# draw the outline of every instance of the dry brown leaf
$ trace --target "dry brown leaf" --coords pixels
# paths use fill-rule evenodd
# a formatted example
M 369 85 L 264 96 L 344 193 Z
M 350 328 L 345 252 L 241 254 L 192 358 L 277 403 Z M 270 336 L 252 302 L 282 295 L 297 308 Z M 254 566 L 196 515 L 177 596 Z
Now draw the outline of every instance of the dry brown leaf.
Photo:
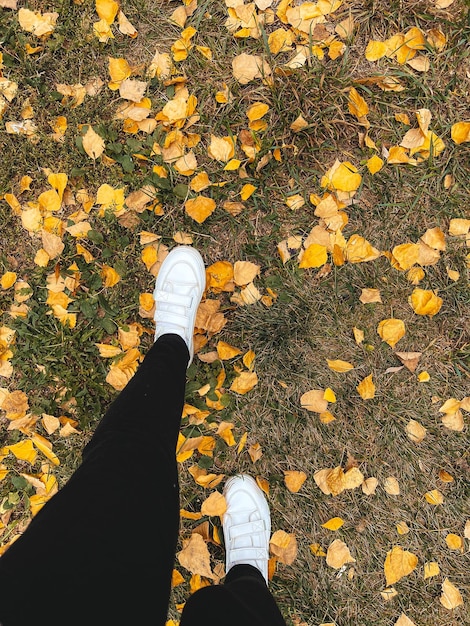
M 396 352 L 395 354 L 403 364 L 409 371 L 414 372 L 416 369 L 422 354 L 421 352 Z

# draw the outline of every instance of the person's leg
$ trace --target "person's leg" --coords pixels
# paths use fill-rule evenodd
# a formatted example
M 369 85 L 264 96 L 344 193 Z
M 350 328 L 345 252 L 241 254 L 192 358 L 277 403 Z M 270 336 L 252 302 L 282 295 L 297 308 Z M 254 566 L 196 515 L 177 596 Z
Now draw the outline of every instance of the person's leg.
M 179 495 L 175 451 L 182 410 L 189 352 L 185 341 L 177 335 L 162 335 L 150 350 L 137 372 L 109 409 L 83 453 L 83 462 L 66 485 L 39 511 L 24 534 L 0 557 L 0 622 L 4 626 L 33 624 L 45 618 L 48 624 L 104 624 L 165 623 L 179 524 Z
M 204 587 L 193 594 L 186 603 L 182 615 L 180 626 L 197 626 L 201 624 L 208 626 L 217 626 L 222 622 L 226 626 L 287 626 L 261 572 L 253 566 L 248 564 L 239 564 L 230 569 L 223 585 Z
M 154 294 L 156 305 L 156 341 L 134 376 L 109 409 L 83 453 L 83 462 L 67 484 L 37 514 L 24 534 L 0 557 L 0 625 L 5 626 L 29 626 L 40 623 L 74 626 L 111 624 L 115 626 L 145 623 L 164 625 L 166 620 L 179 523 L 179 494 L 175 450 L 184 400 L 187 363 L 193 357 L 193 335 L 196 312 L 205 288 L 204 262 L 196 250 L 183 246 L 172 251 L 164 261 L 157 277 Z
M 217 626 L 222 614 L 224 626 L 285 626 L 285 622 L 272 595 L 268 589 L 268 565 L 271 524 L 269 506 L 261 490 L 253 479 L 246 475 L 237 475 L 227 481 L 224 488 L 227 509 L 223 517 L 223 527 L 227 574 L 223 585 L 204 587 L 193 594 L 186 603 L 182 615 L 181 626 L 197 626 L 202 623 L 208 626 Z

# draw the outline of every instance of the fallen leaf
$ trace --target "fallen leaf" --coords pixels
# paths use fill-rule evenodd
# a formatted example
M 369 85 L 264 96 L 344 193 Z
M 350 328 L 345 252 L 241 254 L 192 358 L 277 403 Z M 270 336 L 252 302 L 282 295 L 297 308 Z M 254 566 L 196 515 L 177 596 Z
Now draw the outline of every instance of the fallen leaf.
M 193 574 L 198 574 L 206 578 L 213 579 L 214 577 L 210 565 L 210 554 L 206 544 L 201 535 L 197 533 L 193 533 L 189 539 L 183 540 L 183 548 L 177 555 L 178 561 L 182 566 Z
M 353 369 L 354 369 L 354 365 L 346 361 L 338 360 L 328 360 L 327 358 L 327 363 L 329 368 L 334 371 L 337 372 L 342 373 L 347 372 Z
M 363 288 L 361 292 L 361 296 L 359 298 L 360 302 L 364 304 L 371 303 L 382 303 L 380 292 L 378 289 L 367 288 Z
M 416 288 L 409 298 L 409 302 L 416 314 L 421 315 L 427 315 L 431 317 L 437 314 L 440 310 L 443 303 L 443 300 L 432 291 Z
M 98 135 L 93 129 L 91 125 L 89 125 L 87 131 L 83 137 L 83 148 L 88 156 L 94 160 L 95 160 L 101 156 L 105 149 L 105 143 L 101 136 Z
M 377 332 L 383 341 L 393 348 L 394 348 L 397 342 L 404 336 L 406 332 L 406 328 L 404 322 L 399 319 L 392 318 L 388 319 L 385 319 L 380 322 L 377 328 Z
M 336 531 L 344 525 L 344 520 L 339 517 L 335 517 L 330 519 L 322 525 L 322 527 L 332 531 Z
M 342 540 L 336 539 L 330 545 L 327 550 L 326 561 L 327 565 L 335 569 L 339 569 L 343 567 L 346 563 L 353 563 L 357 560 L 353 558 L 347 546 Z
M 227 509 L 227 504 L 224 495 L 217 491 L 213 491 L 208 497 L 201 505 L 201 511 L 202 515 L 213 516 L 223 516 Z
M 424 579 L 425 579 L 436 576 L 440 573 L 440 569 L 438 563 L 436 562 L 428 562 L 424 564 Z
M 396 352 L 395 354 L 403 364 L 409 371 L 414 372 L 416 369 L 422 354 L 421 352 Z
M 445 540 L 448 547 L 452 550 L 457 550 L 463 552 L 464 547 L 464 543 L 462 538 L 460 536 L 453 533 L 449 533 L 448 535 L 447 533 Z
M 452 610 L 463 604 L 463 599 L 461 594 L 457 587 L 450 582 L 446 577 L 442 584 L 442 594 L 440 597 L 440 603 L 447 609 Z
M 411 441 L 415 443 L 419 443 L 423 440 L 426 435 L 427 431 L 420 423 L 416 421 L 411 419 L 408 423 L 406 427 L 406 432 Z
M 408 575 L 416 568 L 418 561 L 418 557 L 409 551 L 405 551 L 401 546 L 394 546 L 387 554 L 384 566 L 384 570 L 387 586 L 390 586 L 399 581 L 403 577 Z
M 293 493 L 297 493 L 301 488 L 305 481 L 307 477 L 306 473 L 302 471 L 286 470 L 284 473 L 284 480 L 287 488 Z
M 470 121 L 461 121 L 463 122 L 458 122 L 453 125 L 451 129 L 451 137 L 453 141 L 457 144 L 459 144 L 470 141 Z
M 443 495 L 439 490 L 435 489 L 425 493 L 425 498 L 428 503 L 435 506 L 438 505 L 442 504 L 444 500 L 444 496 Z
M 405 613 L 401 613 L 401 614 L 397 621 L 396 621 L 394 626 L 416 626 L 415 623 L 406 616 Z
M 400 493 L 400 489 L 399 484 L 396 478 L 391 476 L 384 479 L 384 490 L 390 495 L 399 495 Z
M 243 53 L 233 58 L 232 63 L 232 69 L 234 78 L 241 84 L 244 85 L 257 78 L 267 79 L 271 74 L 271 70 L 267 62 L 263 60 L 261 56 Z
M 230 390 L 235 392 L 239 394 L 245 394 L 250 391 L 256 386 L 258 382 L 258 378 L 256 372 L 241 372 L 234 380 L 230 386 Z
M 303 394 L 300 399 L 301 406 L 309 411 L 321 413 L 327 410 L 328 405 L 328 401 L 324 399 L 324 390 L 312 390 Z
M 356 389 L 361 397 L 366 400 L 367 399 L 373 399 L 375 396 L 375 392 L 376 388 L 374 383 L 372 379 L 373 375 L 371 374 L 366 377 L 357 385 Z
M 269 542 L 270 552 L 276 556 L 279 561 L 280 562 L 290 566 L 294 562 L 297 555 L 297 543 L 295 535 L 291 533 L 287 533 L 283 530 L 279 530 L 274 532 Z

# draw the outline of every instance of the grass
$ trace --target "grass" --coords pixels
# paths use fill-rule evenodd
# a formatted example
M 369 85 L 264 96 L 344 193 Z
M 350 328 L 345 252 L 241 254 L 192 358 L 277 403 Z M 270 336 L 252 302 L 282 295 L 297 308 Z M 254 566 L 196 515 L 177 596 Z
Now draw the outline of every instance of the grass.
M 26 318 L 9 316 L 14 287 L 0 291 L 1 324 L 16 329 L 11 378 L 2 379 L 3 388 L 25 392 L 32 415 L 46 414 L 74 419 L 81 433 L 64 439 L 56 433 L 48 437 L 62 464 L 53 470 L 62 486 L 80 462 L 80 453 L 116 392 L 105 380 L 111 362 L 100 357 L 95 343 L 118 345 L 117 329 L 136 322 L 142 327 L 139 349 L 143 355 L 152 342 L 152 321 L 139 315 L 139 295 L 152 290 L 154 278 L 141 260 L 140 231 L 156 233 L 169 248 L 177 231 L 187 231 L 207 262 L 249 260 L 261 266 L 255 283 L 263 295 L 270 288 L 278 295 L 271 306 L 235 304 L 229 292 L 207 294 L 220 301 L 227 323 L 222 332 L 209 337 L 203 352 L 214 350 L 219 339 L 256 354 L 257 387 L 244 396 L 228 390 L 242 361 L 205 363 L 197 359 L 188 372 L 187 402 L 204 410 L 206 404 L 196 391 L 209 382 L 212 401 L 218 373 L 224 367 L 223 410 L 212 410 L 205 424 L 194 426 L 184 417 L 181 430 L 185 436 L 214 435 L 209 423 L 232 422 L 237 443 L 246 431 L 247 443 L 241 454 L 217 437 L 213 458 L 197 452 L 180 466 L 182 507 L 197 512 L 208 494 L 186 471 L 191 464 L 227 475 L 242 471 L 268 480 L 273 529 L 295 534 L 299 553 L 292 566 L 279 563 L 270 585 L 288 624 L 394 625 L 402 611 L 419 626 L 463 625 L 468 604 L 468 537 L 463 552 L 448 549 L 446 534 L 464 535 L 468 494 L 468 412 L 463 433 L 444 428 L 438 408 L 448 399 L 470 396 L 470 340 L 468 330 L 468 249 L 463 238 L 446 236 L 447 248 L 436 265 L 426 266 L 421 288 L 438 291 L 444 302 L 441 311 L 432 318 L 415 315 L 407 301 L 414 286 L 383 256 L 372 262 L 300 270 L 295 256 L 283 265 L 276 245 L 291 234 L 305 238 L 318 222 L 309 195 L 322 193 L 319 180 L 337 159 L 354 163 L 362 173 L 362 184 L 350 207 L 343 237 L 359 234 L 387 253 L 399 244 L 417 241 L 428 228 L 440 227 L 447 236 L 450 218 L 469 216 L 469 143 L 457 145 L 450 138 L 451 125 L 468 117 L 466 84 L 469 68 L 467 6 L 458 0 L 442 11 L 421 2 L 354 2 L 341 6 L 330 21 L 334 26 L 352 14 L 356 25 L 340 58 L 311 59 L 304 67 L 286 74 L 282 69 L 290 54 L 272 55 L 267 44 L 269 33 L 283 24 L 267 24 L 261 38 L 236 39 L 225 29 L 226 5 L 210 0 L 202 4 L 186 24 L 198 28 L 194 43 L 212 48 L 211 62 L 194 49 L 177 68 L 186 76 L 188 93 L 196 95 L 199 120 L 188 130 L 202 136 L 195 150 L 199 170 L 206 170 L 212 182 L 225 184 L 201 192 L 217 201 L 216 211 L 200 225 L 182 209 L 190 178 L 182 176 L 151 151 L 154 143 L 163 143 L 166 133 L 157 128 L 151 135 L 124 133 L 121 121 L 114 118 L 120 95 L 108 89 L 108 57 L 124 58 L 136 68 L 134 78 L 142 79 L 156 49 L 167 53 L 182 30 L 168 20 L 176 5 L 127 2 L 121 7 L 140 34 L 133 40 L 119 33 L 105 45 L 93 36 L 92 25 L 97 19 L 93 1 L 84 3 L 29 4 L 29 9 L 59 11 L 57 27 L 38 54 L 25 54 L 25 44 L 39 41 L 19 27 L 16 11 L 0 9 L 0 50 L 3 54 L 3 75 L 19 84 L 18 92 L 0 121 L 0 153 L 9 155 L 0 171 L 0 195 L 14 193 L 24 206 L 48 188 L 46 170 L 67 173 L 71 195 L 84 188 L 93 195 L 104 182 L 131 192 L 151 181 L 157 186 L 164 214 L 128 212 L 126 220 L 93 207 L 88 217 L 93 230 L 83 244 L 95 257 L 89 264 L 76 251 L 75 240 L 65 234 L 63 253 L 43 268 L 33 262 L 42 241 L 37 234 L 28 234 L 6 201 L 0 199 L 2 238 L 0 272 L 13 271 L 33 289 Z M 353 84 L 369 105 L 370 134 L 379 155 L 400 142 L 408 127 L 395 120 L 396 113 L 407 113 L 414 128 L 414 111 L 427 107 L 432 113 L 430 128 L 446 143 L 445 151 L 414 166 L 387 164 L 373 177 L 364 166 L 375 150 L 361 146 L 358 135 L 365 130 L 348 111 L 348 90 Z M 424 74 L 386 57 L 372 64 L 363 57 L 369 39 L 384 40 L 413 26 L 442 30 L 448 41 L 440 53 L 429 53 L 431 68 Z M 211 134 L 241 137 L 248 127 L 246 111 L 256 101 L 268 103 L 267 130 L 257 134 L 261 149 L 254 164 L 245 163 L 246 179 L 207 156 Z M 31 519 L 29 499 L 36 491 L 19 474 L 40 469 L 8 455 L 1 461 L 10 471 L 0 483 L 0 546 L 5 546 Z M 352 465 L 380 481 L 375 496 L 365 496 L 359 487 L 334 497 L 323 494 L 312 479 L 318 469 Z M 74 261 L 82 276 L 67 310 L 77 314 L 77 326 L 71 330 L 48 312 L 46 278 L 55 272 L 66 278 Z M 417 371 L 386 371 L 402 364 L 377 333 L 378 322 L 391 316 L 404 320 L 407 332 L 395 350 L 423 352 Z M 418 555 L 419 567 L 394 585 L 399 595 L 385 602 L 384 557 L 395 544 Z M 272 85 L 256 80 L 241 86 L 232 76 L 231 58 L 242 52 L 264 55 L 274 71 Z M 336 392 L 337 402 L 329 407 L 337 419 L 326 425 L 299 405 L 303 392 L 328 387 Z M 356 562 L 339 572 L 311 553 L 310 544 L 319 543 L 325 551 L 336 537 L 347 544 Z M 97 76 L 105 83 L 101 91 L 74 108 L 56 91 L 58 83 L 84 84 Z M 38 131 L 35 140 L 5 133 L 5 122 L 20 119 L 25 100 L 29 97 Z M 111 164 L 87 157 L 80 140 L 88 123 L 103 137 Z M 174 87 L 154 78 L 147 85 L 154 115 L 174 96 Z M 450 613 L 439 601 L 445 577 L 458 587 L 466 603 Z M 221 207 L 226 200 L 237 201 L 246 181 L 258 188 L 235 218 Z M 174 589 L 168 616 L 178 621 L 177 605 L 190 594 L 190 574 L 174 562 L 187 581 Z M 405 87 L 402 92 L 384 91 L 362 80 L 380 75 L 397 77 Z M 285 470 L 303 470 L 308 477 L 299 493 L 290 493 L 283 482 Z M 0 416 L 2 446 L 27 438 L 28 432 L 7 429 L 10 420 Z M 363 400 L 356 391 L 357 383 L 371 373 L 377 388 L 375 399 Z M 407 437 L 405 427 L 412 418 L 428 429 L 425 439 L 417 445 Z M 64 114 L 69 124 L 62 144 L 51 139 L 51 121 Z M 104 287 L 101 271 L 104 264 L 118 268 L 122 279 L 114 287 Z M 362 304 L 359 300 L 362 288 L 380 288 L 383 304 Z M 350 360 L 356 367 L 346 375 L 330 371 L 325 359 Z M 433 508 L 423 494 L 437 487 L 444 495 L 444 504 Z M 58 215 L 69 226 L 79 205 L 65 203 Z M 293 212 L 284 202 L 294 193 L 303 196 L 307 205 Z M 384 479 L 396 477 L 401 493 L 395 497 L 384 492 Z M 424 580 L 423 564 L 437 560 L 441 574 Z M 321 526 L 334 515 L 346 521 L 335 534 Z M 211 541 L 212 566 L 225 562 L 222 547 Z M 221 107 L 214 95 L 227 84 L 233 99 Z M 297 134 L 289 126 L 301 113 L 310 125 Z M 187 537 L 201 522 L 182 520 L 182 537 Z M 153 165 L 166 165 L 167 184 L 152 174 Z M 259 442 L 263 455 L 253 464 L 247 449 Z M 280 147 L 283 161 L 272 158 L 258 170 L 258 162 Z M 31 175 L 31 190 L 19 195 L 20 179 Z M 430 382 L 418 384 L 416 374 L 425 369 L 431 374 Z M 353 326 L 364 330 L 364 343 L 354 342 Z M 407 522 L 410 533 L 398 535 L 396 523 Z M 456 283 L 449 279 L 446 266 L 461 273 Z M 443 483 L 438 471 L 448 471 L 455 481 Z M 211 534 L 219 519 L 208 519 Z M 447 175 L 453 176 L 449 189 L 443 185 Z M 236 157 L 245 158 L 238 144 Z

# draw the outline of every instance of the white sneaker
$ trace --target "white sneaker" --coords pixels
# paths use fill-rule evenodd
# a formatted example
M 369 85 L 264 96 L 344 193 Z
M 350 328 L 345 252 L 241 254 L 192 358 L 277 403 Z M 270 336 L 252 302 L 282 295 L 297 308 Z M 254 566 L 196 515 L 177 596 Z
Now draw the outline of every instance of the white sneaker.
M 268 584 L 268 577 L 269 541 L 271 532 L 271 521 L 269 507 L 263 493 L 256 483 L 254 479 L 247 475 L 238 475 L 229 479 L 225 485 L 224 492 L 227 505 L 227 510 L 223 517 L 223 527 L 226 555 L 226 573 L 236 564 L 249 564 L 261 571 Z
M 204 262 L 199 252 L 190 246 L 178 246 L 171 251 L 164 260 L 156 278 L 155 289 L 153 294 L 156 305 L 154 319 L 156 324 L 155 341 L 164 334 L 172 333 L 177 334 L 185 340 L 190 354 L 189 366 L 192 361 L 194 352 L 193 343 L 193 337 L 196 313 L 203 294 L 205 290 L 206 278 Z

